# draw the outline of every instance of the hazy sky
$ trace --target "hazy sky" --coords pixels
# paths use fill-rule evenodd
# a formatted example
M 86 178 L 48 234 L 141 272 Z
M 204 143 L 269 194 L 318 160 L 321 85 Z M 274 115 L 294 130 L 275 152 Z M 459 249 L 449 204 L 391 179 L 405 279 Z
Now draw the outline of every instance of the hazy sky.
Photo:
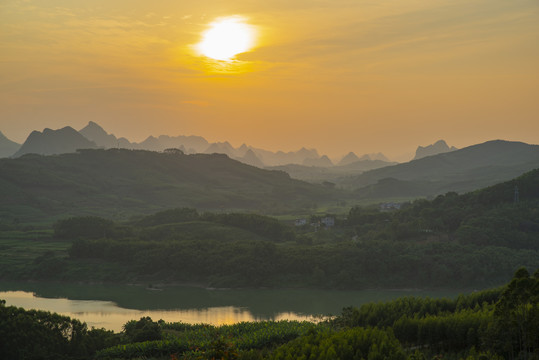
M 1 0 L 0 8 L 0 132 L 21 143 L 31 130 L 72 126 L 78 130 L 93 119 L 115 135 L 139 142 L 149 135 L 200 135 L 211 141 L 230 141 L 235 147 L 244 143 L 272 150 L 296 150 L 302 146 L 317 148 L 321 152 L 335 157 L 352 150 L 358 154 L 381 151 L 393 158 L 443 138 L 451 145 L 461 147 L 492 139 L 517 140 L 539 144 L 539 0 L 264 0 L 205 0 L 189 1 L 167 0 Z M 238 55 L 232 63 L 216 62 L 196 53 L 194 49 L 202 34 L 215 19 L 228 16 L 240 17 L 257 30 L 256 45 L 251 51 Z

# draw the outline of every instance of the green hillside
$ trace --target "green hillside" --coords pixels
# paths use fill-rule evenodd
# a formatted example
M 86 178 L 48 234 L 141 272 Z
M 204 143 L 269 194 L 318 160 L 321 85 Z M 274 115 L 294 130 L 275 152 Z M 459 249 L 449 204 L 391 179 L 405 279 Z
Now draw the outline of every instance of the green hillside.
M 427 157 L 401 164 L 368 171 L 358 176 L 340 179 L 338 185 L 356 189 L 356 196 L 361 199 L 374 198 L 387 198 L 389 192 L 394 197 L 416 197 L 442 194 L 451 191 L 462 193 L 478 189 L 511 179 L 535 168 L 539 167 L 539 146 L 522 143 L 496 140 L 450 152 Z M 394 182 L 389 189 L 387 178 Z
M 24 224 L 4 224 L 0 233 L 0 279 L 30 280 L 38 278 L 67 281 L 195 283 L 218 287 L 306 287 L 356 289 L 379 287 L 386 288 L 480 288 L 502 284 L 508 280 L 508 275 L 522 266 L 532 269 L 539 267 L 539 168 L 510 181 L 462 195 L 448 193 L 431 200 L 418 200 L 403 205 L 400 211 L 382 211 L 376 208 L 353 207 L 346 216 L 327 215 L 335 219 L 335 226 L 325 228 L 319 216 L 312 215 L 304 226 L 294 226 L 270 217 L 244 212 L 201 212 L 191 208 L 176 208 L 125 221 L 93 216 L 65 217 L 54 224 L 54 236 L 49 232 L 36 232 Z M 222 159 L 245 170 L 254 169 L 254 174 L 274 174 L 290 181 L 285 175 L 252 168 L 225 158 L 205 155 L 201 158 L 211 160 Z M 151 158 L 155 159 L 154 153 L 141 152 Z M 156 154 L 180 158 L 184 155 Z M 515 187 L 520 198 L 515 202 Z M 308 184 L 297 182 L 308 189 Z
M 118 218 L 124 218 L 134 214 L 145 214 L 167 208 L 188 206 L 200 209 L 238 209 L 277 213 L 285 213 L 312 208 L 314 203 L 324 203 L 344 196 L 334 190 L 292 179 L 284 172 L 262 170 L 230 159 L 224 155 L 212 154 L 184 155 L 178 152 L 163 153 L 117 149 L 104 150 L 81 150 L 76 153 L 53 156 L 26 155 L 16 159 L 0 159 L 0 213 L 5 220 L 40 220 L 71 215 L 96 215 Z
M 306 225 L 298 227 L 261 215 L 245 213 L 200 213 L 193 209 L 184 208 L 168 210 L 127 222 L 116 222 L 98 217 L 76 217 L 60 220 L 55 225 L 52 239 L 39 241 L 30 233 L 16 242 L 11 240 L 15 232 L 7 233 L 3 251 L 4 258 L 0 270 L 0 278 L 29 280 L 39 276 L 53 280 L 73 281 L 138 282 L 173 282 L 194 283 L 217 287 L 305 287 L 355 289 L 379 287 L 386 288 L 481 288 L 502 284 L 508 280 L 508 275 L 522 266 L 532 269 L 539 267 L 539 168 L 505 183 L 463 195 L 448 193 L 431 201 L 421 200 L 406 204 L 398 211 L 381 211 L 377 209 L 353 207 L 346 217 L 335 217 L 335 226 L 327 228 L 319 223 L 320 217 L 312 216 Z M 37 249 L 30 254 L 22 254 L 25 247 Z M 519 202 L 514 201 L 515 185 L 519 192 Z

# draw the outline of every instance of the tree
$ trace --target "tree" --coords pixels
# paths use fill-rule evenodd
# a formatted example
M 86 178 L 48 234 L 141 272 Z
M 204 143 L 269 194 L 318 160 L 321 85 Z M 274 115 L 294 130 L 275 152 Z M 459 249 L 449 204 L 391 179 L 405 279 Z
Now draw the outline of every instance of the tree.
M 533 359 L 532 354 L 539 352 L 539 278 L 536 276 L 530 276 L 529 272 L 524 268 L 520 268 L 515 274 L 512 280 L 502 294 L 500 299 L 496 305 L 494 315 L 497 322 L 498 336 L 502 337 L 500 344 L 503 344 L 503 351 L 510 352 L 509 357 L 514 358 L 516 353 L 518 359 Z
M 150 317 L 142 317 L 139 321 L 133 320 L 127 322 L 124 326 L 124 332 L 130 343 L 131 342 L 139 342 L 155 340 L 161 340 L 162 338 L 161 326 L 158 322 L 154 322 Z

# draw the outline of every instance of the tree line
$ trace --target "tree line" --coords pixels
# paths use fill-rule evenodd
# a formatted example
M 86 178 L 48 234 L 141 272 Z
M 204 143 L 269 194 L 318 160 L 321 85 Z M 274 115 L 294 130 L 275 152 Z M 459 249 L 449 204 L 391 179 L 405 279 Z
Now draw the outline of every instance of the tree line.
M 428 360 L 445 359 L 466 360 L 539 359 L 539 268 L 532 276 L 526 269 L 520 268 L 507 286 L 460 296 L 455 299 L 439 299 L 407 297 L 384 303 L 370 303 L 357 308 L 351 307 L 343 309 L 342 315 L 316 323 L 291 321 L 244 322 L 232 325 L 214 326 L 202 324 L 167 323 L 163 320 L 155 321 L 148 317 L 127 322 L 120 333 L 97 329 L 88 330 L 86 324 L 70 318 L 47 312 L 23 309 L 5 305 L 5 301 L 0 301 L 0 356 L 7 359 L 137 359 L 141 358 L 178 359 L 365 359 Z
M 129 278 L 149 279 L 153 277 L 165 281 L 196 281 L 215 286 L 304 286 L 359 289 L 373 286 L 396 287 L 435 287 L 443 284 L 447 287 L 482 287 L 500 284 L 508 280 L 507 275 L 520 266 L 535 268 L 539 266 L 539 257 L 534 227 L 519 233 L 509 220 L 503 221 L 491 216 L 492 210 L 479 211 L 464 224 L 477 223 L 485 234 L 497 234 L 483 241 L 478 237 L 469 242 L 470 225 L 456 225 L 452 215 L 461 202 L 459 195 L 449 194 L 430 202 L 420 200 L 399 211 L 390 213 L 354 207 L 350 211 L 346 219 L 339 219 L 333 228 L 296 227 L 267 216 L 244 213 L 201 213 L 189 208 L 171 209 L 125 223 L 117 223 L 98 217 L 75 217 L 61 220 L 54 224 L 54 237 L 72 242 L 68 259 L 46 259 L 42 266 L 56 267 L 65 270 L 54 273 L 58 279 L 66 279 L 77 271 L 69 271 L 82 265 L 81 261 L 96 259 L 121 267 Z M 523 212 L 532 219 L 539 210 L 539 206 L 519 206 L 515 213 Z M 506 204 L 494 209 L 501 215 L 514 212 L 512 206 Z M 446 231 L 451 225 L 454 232 L 444 232 L 432 226 L 436 219 Z M 45 268 L 40 274 L 48 274 Z

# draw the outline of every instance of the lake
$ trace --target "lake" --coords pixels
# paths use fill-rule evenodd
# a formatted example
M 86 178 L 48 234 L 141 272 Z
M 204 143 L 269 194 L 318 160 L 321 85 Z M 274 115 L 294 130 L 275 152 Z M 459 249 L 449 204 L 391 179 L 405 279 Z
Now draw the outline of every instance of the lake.
M 6 300 L 6 304 L 31 309 L 45 310 L 76 318 L 87 323 L 89 327 L 104 328 L 118 332 L 127 321 L 149 315 L 154 320 L 162 319 L 168 322 L 205 323 L 216 325 L 229 324 L 245 321 L 276 320 L 313 320 L 322 315 L 338 315 L 345 306 L 359 306 L 368 302 L 388 301 L 402 296 L 441 297 L 453 298 L 469 291 L 445 290 L 372 290 L 348 291 L 301 289 L 209 289 L 181 286 L 168 286 L 160 288 L 152 288 L 134 285 L 100 285 L 54 283 L 0 282 L 0 299 Z

